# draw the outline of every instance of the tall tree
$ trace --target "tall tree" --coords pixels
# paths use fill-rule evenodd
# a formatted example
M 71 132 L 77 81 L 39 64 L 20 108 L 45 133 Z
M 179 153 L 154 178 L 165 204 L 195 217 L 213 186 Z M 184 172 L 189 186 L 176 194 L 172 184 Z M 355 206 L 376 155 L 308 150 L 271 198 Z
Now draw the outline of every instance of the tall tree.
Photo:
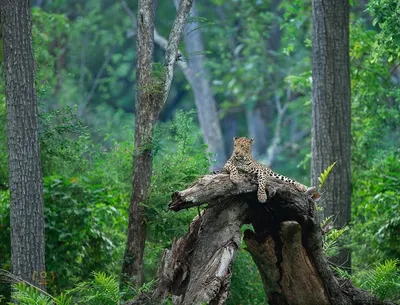
M 2 0 L 0 7 L 0 13 L 3 37 L 5 81 L 6 88 L 7 126 L 9 169 L 10 205 L 11 240 L 11 266 L 13 274 L 37 286 L 45 287 L 45 256 L 43 190 L 38 132 L 37 100 L 34 83 L 35 76 L 34 69 L 34 59 L 32 45 L 32 21 L 29 0 Z
M 136 43 L 137 61 L 136 77 L 137 81 L 135 119 L 135 140 L 132 188 L 132 193 L 129 211 L 129 219 L 127 235 L 127 242 L 121 274 L 122 283 L 128 280 L 133 282 L 136 286 L 140 286 L 143 281 L 143 255 L 147 233 L 145 210 L 141 204 L 147 200 L 149 194 L 152 170 L 152 138 L 154 126 L 169 93 L 173 75 L 174 66 L 177 59 L 179 41 L 182 35 L 186 20 L 192 5 L 193 0 L 182 0 L 172 27 L 166 51 L 164 65 L 158 65 L 153 63 L 154 38 L 155 0 L 139 0 L 138 4 L 137 27 L 137 39 Z
M 281 69 L 282 61 L 279 57 L 279 49 L 281 45 L 282 32 L 280 19 L 283 17 L 283 10 L 279 9 L 282 0 L 272 0 L 269 5 L 269 9 L 274 16 L 273 23 L 269 31 L 268 38 L 266 41 L 264 54 L 267 58 L 266 63 L 271 64 L 275 63 L 276 67 L 271 70 L 274 72 L 266 72 L 268 74 L 268 87 L 261 91 L 262 102 L 254 105 L 249 104 L 246 108 L 248 131 L 249 136 L 256 139 L 253 152 L 254 156 L 258 158 L 267 151 L 267 164 L 271 165 L 275 157 L 277 148 L 280 141 L 280 130 L 282 123 L 282 118 L 286 110 L 282 112 L 281 108 L 278 104 L 281 98 L 276 93 L 279 89 L 277 83 L 281 81 L 286 76 L 283 71 L 287 72 L 287 69 Z M 273 121 L 273 117 L 278 117 L 273 136 L 272 131 L 270 126 L 268 126 L 268 121 Z M 264 101 L 264 96 L 268 96 L 268 91 L 272 91 L 276 94 L 272 94 L 268 100 Z
M 334 162 L 338 161 L 326 184 L 328 188 L 322 202 L 324 217 L 333 216 L 335 220 L 335 225 L 341 227 L 347 224 L 350 220 L 351 189 L 350 184 L 350 155 L 351 151 L 350 124 L 350 80 L 349 57 L 349 0 L 312 0 L 313 14 L 313 27 L 312 96 L 312 148 L 311 179 L 313 185 L 318 185 L 318 178 L 321 172 Z M 333 261 L 340 265 L 350 266 L 350 254 L 348 250 L 342 248 L 339 255 Z
M 198 118 L 205 143 L 208 145 L 209 152 L 215 155 L 215 163 L 211 164 L 211 169 L 221 169 L 227 159 L 225 151 L 225 146 L 215 100 L 212 90 L 210 82 L 207 78 L 207 71 L 205 65 L 204 55 L 203 54 L 205 50 L 201 33 L 199 29 L 200 25 L 198 21 L 193 21 L 185 25 L 184 34 L 184 39 L 187 56 L 187 63 L 184 61 L 177 62 L 183 73 L 193 90 Z M 167 40 L 156 31 L 154 32 L 154 41 L 165 50 L 167 46 Z M 192 18 L 197 17 L 197 10 L 194 2 L 190 14 Z M 179 8 L 179 0 L 174 0 L 175 7 Z
M 188 56 L 188 79 L 193 89 L 198 118 L 204 139 L 209 148 L 210 152 L 215 154 L 216 163 L 213 165 L 214 169 L 221 169 L 227 160 L 216 104 L 210 83 L 207 78 L 203 54 L 205 50 L 201 33 L 199 29 L 201 25 L 196 21 L 192 21 L 185 26 L 185 33 L 184 38 L 185 46 Z M 194 4 L 191 10 L 191 17 L 197 17 L 197 10 Z

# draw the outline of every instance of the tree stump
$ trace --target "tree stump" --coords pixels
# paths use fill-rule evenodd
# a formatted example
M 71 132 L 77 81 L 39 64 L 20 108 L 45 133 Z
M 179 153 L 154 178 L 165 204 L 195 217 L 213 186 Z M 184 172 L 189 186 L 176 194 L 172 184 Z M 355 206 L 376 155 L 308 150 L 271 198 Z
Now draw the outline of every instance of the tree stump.
M 164 299 L 171 298 L 173 303 L 177 305 L 210 304 L 224 304 L 228 298 L 232 268 L 241 239 L 240 227 L 244 224 L 252 224 L 254 231 L 246 230 L 244 236 L 247 248 L 259 270 L 269 305 L 346 305 L 355 304 L 364 305 L 392 304 L 380 301 L 374 296 L 353 286 L 350 281 L 337 279 L 329 266 L 322 247 L 322 232 L 315 214 L 315 203 L 309 194 L 299 192 L 292 186 L 272 177 L 268 179 L 267 187 L 268 201 L 263 204 L 256 199 L 257 181 L 250 175 L 243 175 L 239 185 L 234 185 L 226 174 L 205 175 L 185 190 L 173 194 L 169 209 L 175 211 L 207 204 L 206 210 L 194 219 L 187 234 L 174 242 L 170 250 L 165 250 L 157 274 L 158 280 L 157 285 L 151 293 L 140 296 L 129 304 L 161 304 Z

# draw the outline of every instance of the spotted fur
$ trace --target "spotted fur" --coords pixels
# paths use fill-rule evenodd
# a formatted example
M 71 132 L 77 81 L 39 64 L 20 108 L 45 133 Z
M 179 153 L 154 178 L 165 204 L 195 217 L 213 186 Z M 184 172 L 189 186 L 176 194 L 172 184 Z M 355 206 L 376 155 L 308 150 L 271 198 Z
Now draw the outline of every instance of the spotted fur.
M 267 196 L 265 189 L 267 176 L 274 177 L 291 184 L 295 186 L 300 191 L 305 192 L 309 189 L 307 187 L 289 178 L 276 173 L 264 165 L 252 159 L 251 154 L 251 149 L 254 139 L 251 139 L 243 137 L 238 138 L 234 137 L 234 147 L 233 152 L 230 158 L 224 166 L 222 171 L 230 174 L 231 181 L 236 184 L 239 182 L 239 175 L 238 170 L 248 173 L 257 175 L 258 185 L 257 196 L 259 201 L 262 203 L 266 202 Z

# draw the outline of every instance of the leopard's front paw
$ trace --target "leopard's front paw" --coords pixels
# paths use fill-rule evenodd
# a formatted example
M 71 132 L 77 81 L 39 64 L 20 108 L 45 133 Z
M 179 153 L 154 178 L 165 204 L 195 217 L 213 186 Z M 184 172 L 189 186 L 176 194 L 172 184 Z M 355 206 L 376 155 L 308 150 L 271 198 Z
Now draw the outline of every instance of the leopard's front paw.
M 258 201 L 261 203 L 265 203 L 267 200 L 267 195 L 265 191 L 265 190 L 259 188 L 257 194 Z

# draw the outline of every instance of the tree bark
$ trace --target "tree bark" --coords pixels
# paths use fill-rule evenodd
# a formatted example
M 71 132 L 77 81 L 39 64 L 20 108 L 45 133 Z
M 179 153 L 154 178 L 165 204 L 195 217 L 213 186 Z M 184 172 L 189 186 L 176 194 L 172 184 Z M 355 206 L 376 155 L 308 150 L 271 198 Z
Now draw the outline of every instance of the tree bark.
M 265 119 L 262 114 L 262 107 L 256 106 L 252 106 L 248 105 L 246 108 L 246 114 L 248 134 L 250 138 L 254 138 L 255 140 L 254 145 L 253 143 L 254 148 L 252 152 L 255 159 L 259 159 L 263 155 L 264 155 L 268 146 L 268 140 L 271 138 L 270 133 L 270 129 Z M 268 105 L 271 107 L 268 107 L 270 114 L 272 111 L 272 105 Z
M 46 282 L 45 259 L 44 223 L 43 190 L 38 132 L 38 124 L 37 101 L 34 83 L 35 79 L 34 68 L 34 59 L 32 45 L 32 24 L 31 11 L 28 0 L 1 0 L 0 10 L 3 38 L 7 117 L 8 156 L 9 162 L 10 214 L 11 238 L 11 270 L 13 274 L 38 287 L 45 289 Z
M 152 139 L 154 126 L 168 95 L 173 76 L 173 69 L 177 58 L 178 46 L 193 0 L 182 0 L 172 27 L 166 51 L 164 66 L 160 68 L 153 64 L 153 51 L 155 0 L 139 0 L 137 22 L 137 77 L 136 103 L 135 118 L 135 144 L 133 160 L 133 168 L 132 191 L 129 213 L 126 248 L 121 273 L 121 286 L 130 280 L 137 288 L 143 283 L 143 256 L 147 232 L 147 228 L 144 207 L 140 204 L 147 200 L 149 194 L 152 170 Z
M 217 108 L 212 89 L 208 80 L 204 60 L 204 47 L 200 30 L 200 24 L 193 21 L 185 25 L 184 41 L 187 54 L 188 72 L 189 80 L 193 90 L 195 98 L 195 102 L 197 114 L 205 143 L 207 144 L 210 152 L 214 154 L 216 162 L 212 165 L 212 169 L 218 169 L 222 168 L 227 159 L 224 147 L 224 140 L 223 140 Z M 192 17 L 197 16 L 197 11 L 194 4 L 190 12 Z
M 350 82 L 349 59 L 349 0 L 338 1 L 334 0 L 313 0 L 313 52 L 312 73 L 313 77 L 312 88 L 312 144 L 311 181 L 313 185 L 318 185 L 318 177 L 327 167 L 336 161 L 338 161 L 325 184 L 328 188 L 324 191 L 324 198 L 321 202 L 324 209 L 324 217 L 333 216 L 337 227 L 342 227 L 348 224 L 350 220 L 350 203 L 351 197 L 350 174 L 350 154 L 351 150 L 350 125 Z M 346 249 L 342 248 L 339 255 L 333 261 L 339 265 L 350 266 L 350 252 Z
M 127 236 L 127 242 L 122 269 L 122 282 L 131 281 L 137 286 L 140 286 L 143 280 L 143 271 L 142 273 L 144 247 L 147 234 L 147 228 L 144 207 L 139 204 L 147 199 L 151 179 L 152 167 L 151 143 L 153 127 L 157 118 L 157 104 L 160 104 L 160 97 L 150 88 L 154 82 L 152 73 L 153 53 L 154 47 L 153 42 L 155 7 L 155 0 L 139 0 L 138 9 L 138 25 L 136 49 L 137 51 L 137 60 L 136 77 L 137 81 L 136 98 L 135 143 L 132 188 L 132 193 L 129 211 L 129 220 Z
M 249 230 L 245 232 L 244 240 L 260 272 L 269 304 L 301 305 L 310 304 L 348 305 L 353 304 L 393 304 L 380 301 L 374 296 L 354 287 L 350 281 L 337 279 L 328 265 L 322 246 L 322 231 L 315 215 L 315 203 L 311 198 L 311 194 L 298 192 L 294 187 L 270 176 L 266 188 L 270 199 L 264 204 L 259 203 L 256 196 L 257 186 L 256 178 L 248 175 L 243 176 L 239 184 L 235 185 L 229 180 L 229 174 L 205 175 L 187 189 L 173 194 L 172 201 L 169 205 L 170 210 L 177 211 L 208 203 L 206 210 L 193 221 L 187 234 L 180 239 L 174 241 L 171 250 L 165 250 L 158 272 L 158 280 L 156 288 L 150 293 L 140 296 L 129 304 L 161 304 L 166 298 L 170 298 L 174 304 L 225 304 L 228 297 L 231 273 L 231 267 L 240 243 L 240 226 L 245 223 L 253 224 L 254 231 Z

